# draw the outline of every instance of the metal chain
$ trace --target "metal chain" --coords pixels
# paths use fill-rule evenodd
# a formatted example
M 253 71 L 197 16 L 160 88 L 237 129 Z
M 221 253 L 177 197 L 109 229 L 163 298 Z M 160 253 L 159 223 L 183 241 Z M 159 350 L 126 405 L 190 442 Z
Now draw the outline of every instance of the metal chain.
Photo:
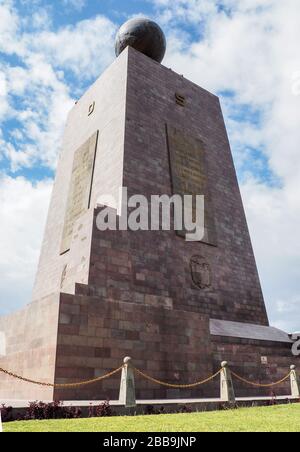
M 123 369 L 124 365 L 102 376 L 89 380 L 81 382 L 76 383 L 64 384 L 56 384 L 41 382 L 22 377 L 18 375 L 0 368 L 0 372 L 11 377 L 28 383 L 45 387 L 60 388 L 73 388 L 78 387 L 85 386 L 96 383 L 109 378 L 120 372 Z M 204 380 L 200 381 L 190 384 L 173 384 L 161 381 L 154 378 L 148 375 L 137 368 L 133 368 L 136 373 L 145 379 L 153 383 L 163 386 L 171 388 L 182 389 L 193 388 L 207 383 L 211 381 L 217 377 L 222 371 L 221 369 L 213 375 Z M 252 382 L 231 371 L 232 376 L 244 383 L 256 387 L 269 388 L 277 386 L 281 384 L 287 380 L 291 376 L 291 372 L 282 379 L 276 382 L 269 384 L 263 384 Z
M 274 383 L 268 384 L 263 384 L 252 382 L 246 379 L 245 379 L 232 371 L 231 370 L 231 374 L 240 381 L 245 383 L 246 384 L 251 385 L 255 387 L 269 388 L 277 386 L 281 384 L 287 380 L 291 376 L 291 372 L 286 376 L 282 379 Z
M 171 388 L 175 388 L 179 389 L 190 388 L 196 387 L 204 384 L 207 383 L 215 378 L 221 373 L 222 369 L 221 369 L 216 373 L 210 377 L 204 380 L 191 384 L 187 384 L 183 385 L 166 383 L 151 377 L 138 369 L 134 368 L 135 372 L 142 377 L 150 381 L 159 385 Z
M 46 383 L 33 380 L 25 378 L 0 368 L 0 372 L 4 374 L 19 380 L 36 385 L 43 386 L 43 387 L 62 388 L 70 388 L 83 386 L 90 385 L 108 378 L 120 372 L 123 368 L 123 366 L 121 366 L 121 367 L 103 376 L 97 377 L 97 378 L 81 382 L 76 383 L 64 384 L 58 384 Z

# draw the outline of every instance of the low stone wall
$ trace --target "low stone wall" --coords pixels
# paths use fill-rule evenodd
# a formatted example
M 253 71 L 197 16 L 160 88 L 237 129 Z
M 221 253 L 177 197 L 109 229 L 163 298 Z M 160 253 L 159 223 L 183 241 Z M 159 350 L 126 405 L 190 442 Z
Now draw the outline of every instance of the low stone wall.
M 212 336 L 212 344 L 214 369 L 218 369 L 222 360 L 228 361 L 230 365 L 231 370 L 248 380 L 263 384 L 267 384 L 278 381 L 288 374 L 292 364 L 300 364 L 300 358 L 292 355 L 291 344 L 287 343 L 273 342 L 244 339 L 230 337 Z M 243 383 L 233 378 L 235 392 L 237 397 L 250 397 L 278 395 L 290 395 L 291 388 L 289 380 L 274 388 L 265 388 L 253 387 Z
M 11 372 L 25 377 L 31 379 L 50 383 L 54 381 L 54 375 L 56 355 L 57 328 L 59 304 L 59 300 L 57 296 L 51 296 L 37 303 L 32 303 L 22 310 L 12 315 L 5 317 L 0 317 L 0 330 L 3 339 L 2 348 L 2 353 L 0 357 L 0 367 Z M 7 376 L 0 372 L 0 399 L 24 400 L 35 400 L 39 399 L 48 400 L 53 400 L 53 389 L 51 388 L 34 385 Z

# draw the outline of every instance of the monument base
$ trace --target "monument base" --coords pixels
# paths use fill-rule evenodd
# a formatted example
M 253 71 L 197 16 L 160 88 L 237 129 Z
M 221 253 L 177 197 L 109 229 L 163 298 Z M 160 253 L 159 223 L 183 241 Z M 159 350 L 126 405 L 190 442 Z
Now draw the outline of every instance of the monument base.
M 121 366 L 125 356 L 132 356 L 135 366 L 155 378 L 177 384 L 203 379 L 212 374 L 211 346 L 208 317 L 200 314 L 170 309 L 164 306 L 139 305 L 127 302 L 115 302 L 84 295 L 61 294 L 53 299 L 30 305 L 22 312 L 1 320 L 0 328 L 6 335 L 6 356 L 1 357 L 0 366 L 12 372 L 37 381 L 60 384 L 67 384 L 92 379 L 107 373 Z M 37 400 L 97 400 L 106 399 L 117 400 L 121 375 L 117 375 L 103 382 L 77 388 L 57 389 L 45 388 L 20 381 L 0 374 L 0 399 Z M 192 391 L 163 388 L 140 378 L 136 383 L 138 399 L 158 399 L 184 397 L 204 397 L 207 390 L 204 386 Z M 44 325 L 39 323 L 41 318 L 48 319 Z M 36 310 L 43 309 L 43 315 Z M 76 290 L 83 290 L 79 285 Z
M 30 379 L 49 383 L 66 384 L 93 379 L 120 367 L 125 356 L 131 356 L 135 367 L 155 378 L 175 384 L 191 383 L 208 377 L 219 369 L 221 361 L 227 360 L 232 370 L 251 381 L 265 383 L 276 381 L 285 376 L 295 360 L 291 353 L 291 342 L 287 334 L 273 328 L 211 319 L 198 313 L 170 309 L 166 306 L 156 306 L 125 302 L 116 302 L 83 294 L 85 287 L 78 285 L 75 295 L 61 293 L 27 306 L 24 310 L 11 316 L 0 319 L 0 329 L 6 338 L 5 355 L 0 357 L 0 367 Z M 0 400 L 118 400 L 120 380 L 119 374 L 101 382 L 76 388 L 54 388 L 35 385 L 0 374 Z M 136 376 L 137 399 L 161 399 L 219 397 L 219 379 L 193 389 L 175 389 L 162 387 Z M 269 396 L 273 394 L 272 388 L 252 387 L 238 381 L 233 381 L 237 397 Z M 276 395 L 290 395 L 290 385 L 288 381 L 275 389 Z

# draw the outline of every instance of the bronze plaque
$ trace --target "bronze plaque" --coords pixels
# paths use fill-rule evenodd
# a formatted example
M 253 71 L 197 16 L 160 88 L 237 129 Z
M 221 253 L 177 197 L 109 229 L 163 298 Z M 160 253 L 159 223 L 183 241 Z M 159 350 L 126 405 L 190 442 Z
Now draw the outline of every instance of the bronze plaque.
M 90 206 L 90 200 L 93 176 L 95 159 L 98 139 L 98 131 L 75 152 L 71 179 L 68 198 L 61 248 L 61 255 L 70 249 L 72 238 L 74 225 L 76 221 Z
M 203 142 L 193 137 L 183 133 L 175 127 L 167 126 L 167 133 L 170 162 L 173 193 L 181 196 L 188 195 L 193 195 L 193 218 L 195 222 L 196 195 L 204 195 L 205 211 L 204 225 L 205 233 L 202 242 L 215 246 L 217 245 L 214 216 L 212 201 L 209 191 L 206 164 L 205 147 Z M 178 235 L 185 237 L 187 231 L 177 231 Z

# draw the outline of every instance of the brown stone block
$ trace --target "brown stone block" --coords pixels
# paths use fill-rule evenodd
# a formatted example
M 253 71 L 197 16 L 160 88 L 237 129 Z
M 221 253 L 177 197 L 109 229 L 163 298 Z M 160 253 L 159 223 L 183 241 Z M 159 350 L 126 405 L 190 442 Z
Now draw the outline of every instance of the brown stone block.
M 122 365 L 123 363 L 122 361 L 121 363 L 118 359 L 112 358 L 107 358 L 103 359 L 103 367 L 109 371 L 112 370 L 116 369 Z
M 107 358 L 111 357 L 111 349 L 107 348 L 98 348 L 100 347 L 94 349 L 94 351 L 95 357 L 100 358 Z
M 56 371 L 56 382 L 59 383 L 58 379 L 62 380 L 63 378 L 64 380 L 67 384 L 69 379 L 73 379 L 74 383 L 78 382 L 82 379 L 86 379 L 93 378 L 94 374 L 93 370 L 87 367 L 82 367 L 68 368 L 58 367 Z
M 96 332 L 94 336 L 101 338 L 110 338 L 112 335 L 112 333 L 110 329 L 106 328 L 96 328 Z
M 92 326 L 84 325 L 80 325 L 79 331 L 79 335 L 82 336 L 95 337 L 96 335 L 96 327 Z
M 63 335 L 59 335 L 58 338 L 58 345 L 74 345 L 85 346 L 92 345 L 94 344 L 89 344 L 89 339 L 90 338 L 81 336 Z
M 59 327 L 59 334 L 66 335 L 79 335 L 79 325 L 68 325 L 60 324 Z
M 81 356 L 94 357 L 95 355 L 95 349 L 92 347 L 81 346 L 71 345 L 61 345 L 57 347 L 57 352 L 59 355 L 66 356 Z
M 129 340 L 138 341 L 140 338 L 140 333 L 135 331 L 126 331 L 126 336 L 125 336 L 127 340 Z
M 100 317 L 96 316 L 89 316 L 88 319 L 88 325 L 91 327 L 104 327 L 104 319 Z
M 61 313 L 59 317 L 59 323 L 62 324 L 67 325 L 71 324 L 71 322 L 72 316 L 68 314 Z
M 69 298 L 69 303 L 67 304 L 64 302 L 61 306 L 61 313 L 67 314 L 78 315 L 80 314 L 80 306 L 78 305 L 73 304 L 75 303 L 70 303 L 70 299 Z
M 71 321 L 71 323 L 75 325 L 86 326 L 88 325 L 88 316 L 84 314 L 80 314 L 82 315 L 73 315 Z
M 142 341 L 155 343 L 159 344 L 160 342 L 160 337 L 156 335 L 149 333 L 145 332 L 141 332 L 140 334 L 140 338 Z

